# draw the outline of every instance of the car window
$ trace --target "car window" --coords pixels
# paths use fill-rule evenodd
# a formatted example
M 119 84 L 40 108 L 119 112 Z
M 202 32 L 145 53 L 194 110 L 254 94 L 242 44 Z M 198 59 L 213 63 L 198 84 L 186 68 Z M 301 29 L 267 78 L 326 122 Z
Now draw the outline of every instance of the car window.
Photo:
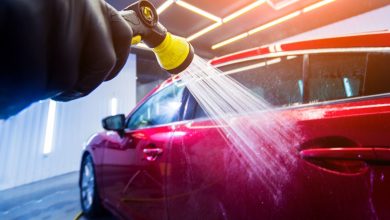
M 208 117 L 204 110 L 203 109 L 198 103 L 194 97 L 188 89 L 188 97 L 186 107 L 186 109 L 184 113 L 184 120 L 190 120 L 195 119 L 206 118 Z
M 386 93 L 390 93 L 390 53 L 373 53 L 368 55 L 367 75 L 365 81 L 364 91 L 365 95 L 372 95 Z
M 315 102 L 333 100 L 359 96 L 362 95 L 363 83 L 366 71 L 366 67 L 367 55 L 363 53 L 349 53 L 337 54 L 318 54 L 310 55 L 309 60 L 309 76 L 307 80 L 307 102 Z
M 198 103 L 195 108 L 194 117 L 194 119 L 206 118 L 208 117 L 206 113 L 203 109 Z
M 182 102 L 183 96 L 184 86 L 178 86 L 175 84 L 173 84 L 155 94 L 151 97 L 131 115 L 126 127 L 132 130 L 160 125 L 169 123 L 174 122 L 179 120 L 179 113 Z
M 302 103 L 303 97 L 302 56 L 286 56 L 284 57 L 259 60 L 255 63 L 247 64 L 243 71 L 235 72 L 228 74 L 233 78 L 259 96 L 262 97 L 271 104 L 275 106 L 286 106 L 294 104 Z M 227 73 L 232 72 L 230 69 Z

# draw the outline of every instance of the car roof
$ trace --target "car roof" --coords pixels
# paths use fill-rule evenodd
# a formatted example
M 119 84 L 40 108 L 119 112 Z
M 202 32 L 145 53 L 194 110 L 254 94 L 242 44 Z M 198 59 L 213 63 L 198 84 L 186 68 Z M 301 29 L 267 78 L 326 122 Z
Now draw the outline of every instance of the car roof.
M 254 59 L 263 56 L 280 55 L 284 52 L 290 52 L 294 53 L 301 52 L 313 51 L 314 53 L 319 50 L 328 50 L 328 52 L 332 52 L 332 50 L 343 49 L 362 49 L 375 48 L 377 49 L 385 47 L 390 47 L 390 31 L 380 31 L 382 32 L 365 33 L 332 37 L 326 38 L 312 39 L 308 40 L 266 45 L 224 56 L 210 60 L 209 64 L 217 67 L 240 62 L 249 59 Z M 152 94 L 168 86 L 174 82 L 180 80 L 180 74 L 178 74 L 169 78 L 157 86 L 150 94 Z
M 178 75 L 174 75 L 170 77 L 161 83 L 156 86 L 150 93 L 148 96 L 159 91 L 164 88 L 165 88 L 175 82 L 179 81 L 181 77 L 180 78 L 180 74 L 176 74 Z
M 212 59 L 210 62 L 210 64 L 217 67 L 239 62 L 246 59 L 260 56 L 276 54 L 280 54 L 284 52 L 293 52 L 313 50 L 336 49 L 372 48 L 385 47 L 390 47 L 390 31 L 382 31 L 384 32 L 365 33 L 361 34 L 347 35 L 340 36 L 327 38 L 313 39 L 301 41 L 280 43 L 281 44 L 274 44 L 266 45 L 235 53 Z

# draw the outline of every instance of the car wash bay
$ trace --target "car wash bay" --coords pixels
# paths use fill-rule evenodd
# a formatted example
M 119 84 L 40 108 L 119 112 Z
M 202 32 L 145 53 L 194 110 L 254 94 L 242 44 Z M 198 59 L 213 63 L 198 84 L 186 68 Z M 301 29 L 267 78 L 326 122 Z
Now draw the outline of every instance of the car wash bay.
M 78 216 L 81 211 L 79 184 L 79 175 L 82 153 L 94 133 L 103 131 L 101 121 L 104 117 L 121 113 L 128 114 L 147 93 L 170 76 L 159 67 L 152 52 L 141 46 L 133 49 L 123 70 L 117 78 L 105 83 L 89 96 L 71 103 L 61 103 L 45 100 L 36 103 L 18 115 L 5 121 L 0 121 L 0 219 L 72 219 Z M 368 0 L 358 6 L 352 1 L 330 1 L 316 7 L 310 7 L 319 2 L 326 2 L 318 0 L 292 1 L 237 1 L 233 0 L 208 2 L 191 0 L 183 1 L 168 1 L 156 0 L 151 2 L 159 9 L 161 23 L 174 34 L 184 37 L 190 41 L 198 55 L 207 60 L 253 48 L 271 44 L 270 50 L 279 50 L 278 45 L 283 42 L 297 41 L 361 33 L 373 33 L 389 29 L 390 1 Z M 134 1 L 110 0 L 111 4 L 120 9 Z M 116 219 L 112 215 L 107 215 L 104 219 Z M 323 16 L 330 12 L 335 16 Z M 250 62 L 247 66 L 255 64 Z

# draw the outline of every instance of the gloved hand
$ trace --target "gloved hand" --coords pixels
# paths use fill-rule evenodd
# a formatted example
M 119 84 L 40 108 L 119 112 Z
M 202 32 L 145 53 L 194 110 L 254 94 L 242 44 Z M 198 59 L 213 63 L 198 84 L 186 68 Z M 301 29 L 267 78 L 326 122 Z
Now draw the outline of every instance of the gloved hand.
M 55 100 L 64 101 L 72 100 L 87 95 L 104 81 L 115 77 L 127 60 L 132 36 L 132 30 L 115 9 L 102 0 L 1 0 L 0 6 L 0 118 L 5 118 L 18 112 L 33 102 L 51 97 Z

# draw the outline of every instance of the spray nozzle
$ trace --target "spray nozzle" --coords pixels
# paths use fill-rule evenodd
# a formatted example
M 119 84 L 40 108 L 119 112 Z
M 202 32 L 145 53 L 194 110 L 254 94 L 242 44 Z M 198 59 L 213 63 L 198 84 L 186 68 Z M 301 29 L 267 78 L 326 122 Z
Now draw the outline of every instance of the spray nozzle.
M 170 34 L 158 21 L 158 14 L 153 4 L 145 0 L 141 0 L 125 8 L 121 13 L 123 17 L 128 23 L 132 29 L 133 32 L 132 45 L 138 44 L 142 41 L 153 50 L 161 67 L 172 74 L 177 74 L 185 70 L 191 64 L 194 54 L 194 50 L 190 43 L 183 38 Z

